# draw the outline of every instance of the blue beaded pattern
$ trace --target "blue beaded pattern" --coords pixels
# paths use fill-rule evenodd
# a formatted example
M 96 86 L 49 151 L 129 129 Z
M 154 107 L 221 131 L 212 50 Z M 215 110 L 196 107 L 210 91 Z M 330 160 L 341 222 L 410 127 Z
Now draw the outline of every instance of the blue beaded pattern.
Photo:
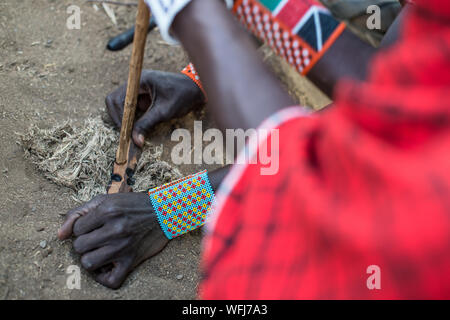
M 150 190 L 148 192 L 151 203 L 157 215 L 161 227 L 168 240 L 173 238 L 198 228 L 204 224 L 209 213 L 214 197 L 214 192 L 210 184 L 206 170 Z

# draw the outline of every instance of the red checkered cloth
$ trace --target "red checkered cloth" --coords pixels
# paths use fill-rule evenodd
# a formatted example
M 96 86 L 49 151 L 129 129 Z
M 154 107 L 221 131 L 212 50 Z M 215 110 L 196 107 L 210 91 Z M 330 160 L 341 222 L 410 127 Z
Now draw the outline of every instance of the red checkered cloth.
M 280 165 L 278 175 L 266 176 L 260 174 L 260 165 L 235 166 L 219 190 L 216 212 L 205 239 L 202 267 L 204 277 L 200 287 L 200 298 L 207 299 L 376 299 L 450 298 L 450 2 L 443 0 L 419 0 L 405 21 L 401 40 L 395 47 L 379 54 L 373 64 L 369 80 L 365 83 L 342 82 L 336 91 L 335 106 L 317 116 L 305 117 L 290 111 L 273 125 L 279 129 Z M 369 290 L 367 268 L 373 264 L 379 267 L 381 289 Z

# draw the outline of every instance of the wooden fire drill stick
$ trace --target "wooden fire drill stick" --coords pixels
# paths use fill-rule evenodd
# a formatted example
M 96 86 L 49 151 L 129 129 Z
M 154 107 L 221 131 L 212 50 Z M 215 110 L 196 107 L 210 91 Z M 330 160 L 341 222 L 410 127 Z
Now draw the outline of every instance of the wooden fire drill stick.
M 108 188 L 108 194 L 123 192 L 130 192 L 131 188 L 129 183 L 134 173 L 141 151 L 131 140 L 131 135 L 134 122 L 136 108 L 139 91 L 147 33 L 149 25 L 150 15 L 149 9 L 143 0 L 139 0 L 138 9 L 136 20 L 135 34 L 133 42 L 132 56 L 130 62 L 129 72 L 125 102 L 119 141 L 119 146 L 116 155 L 116 160 L 114 166 L 111 184 Z

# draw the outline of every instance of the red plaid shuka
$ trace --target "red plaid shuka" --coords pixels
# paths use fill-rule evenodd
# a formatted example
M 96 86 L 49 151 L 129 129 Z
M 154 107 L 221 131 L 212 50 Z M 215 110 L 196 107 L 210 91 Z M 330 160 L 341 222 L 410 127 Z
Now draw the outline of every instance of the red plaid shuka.
M 377 55 L 366 83 L 342 82 L 336 91 L 335 106 L 320 115 L 305 117 L 289 109 L 276 116 L 274 126 L 279 129 L 280 165 L 278 175 L 260 176 L 260 165 L 235 166 L 218 193 L 217 211 L 206 238 L 202 267 L 204 278 L 200 288 L 200 296 L 205 299 L 370 299 L 450 298 L 450 2 L 445 0 L 419 0 L 405 21 L 401 41 L 394 47 Z M 369 290 L 367 268 L 373 264 L 379 267 L 381 289 Z

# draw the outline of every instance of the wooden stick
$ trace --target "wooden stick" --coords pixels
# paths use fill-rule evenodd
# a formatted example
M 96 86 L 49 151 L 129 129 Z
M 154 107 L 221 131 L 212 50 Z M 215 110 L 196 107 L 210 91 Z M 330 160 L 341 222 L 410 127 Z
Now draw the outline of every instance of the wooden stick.
M 140 84 L 140 80 L 142 69 L 146 38 L 149 24 L 150 14 L 149 10 L 144 0 L 140 0 L 139 3 L 135 29 L 135 35 L 133 43 L 133 48 L 130 66 L 126 96 L 119 143 L 119 148 L 116 155 L 116 164 L 122 164 L 127 162 L 129 145 L 133 124 Z
M 131 141 L 131 135 L 134 122 L 135 113 L 139 90 L 146 40 L 150 17 L 150 12 L 144 0 L 139 0 L 132 54 L 130 62 L 128 81 L 121 128 L 119 142 L 119 146 L 116 155 L 116 162 L 114 166 L 113 175 L 116 179 L 113 179 L 107 193 L 127 192 L 131 190 L 128 183 L 128 179 L 132 177 L 137 164 L 137 160 L 140 153 Z

